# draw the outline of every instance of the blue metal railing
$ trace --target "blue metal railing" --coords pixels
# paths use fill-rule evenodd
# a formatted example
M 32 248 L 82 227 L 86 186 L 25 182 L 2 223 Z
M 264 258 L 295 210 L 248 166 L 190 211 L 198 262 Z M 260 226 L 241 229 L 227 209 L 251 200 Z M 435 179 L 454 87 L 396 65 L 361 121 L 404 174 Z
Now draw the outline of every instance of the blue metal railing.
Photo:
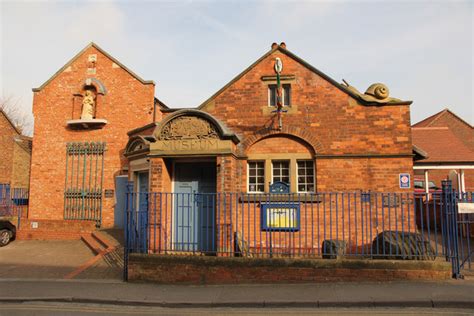
M 424 260 L 443 260 L 451 262 L 453 277 L 460 278 L 462 269 L 470 268 L 474 254 L 472 247 L 474 240 L 474 214 L 458 213 L 458 202 L 474 202 L 474 194 L 470 192 L 458 193 L 452 189 L 450 182 L 443 182 L 443 190 L 430 193 L 332 192 L 324 193 L 296 194 L 202 193 L 172 193 L 132 192 L 133 184 L 128 185 L 125 219 L 125 235 L 126 239 L 124 279 L 127 280 L 128 253 L 153 253 L 179 255 L 207 255 L 253 257 L 346 258 Z
M 29 196 L 29 191 L 25 188 L 11 188 L 9 184 L 0 184 L 0 216 L 10 218 L 17 218 L 17 228 L 19 228 L 21 223 L 21 218 L 27 217 Z
M 427 194 L 363 192 L 340 192 L 301 194 L 196 193 L 168 193 L 128 192 L 127 197 L 126 226 L 127 252 L 175 254 L 198 254 L 255 257 L 298 257 L 315 258 L 341 256 L 348 258 L 434 259 L 440 257 L 449 261 L 452 257 L 455 220 L 453 211 L 447 208 L 455 202 L 448 200 L 457 193 L 438 192 Z

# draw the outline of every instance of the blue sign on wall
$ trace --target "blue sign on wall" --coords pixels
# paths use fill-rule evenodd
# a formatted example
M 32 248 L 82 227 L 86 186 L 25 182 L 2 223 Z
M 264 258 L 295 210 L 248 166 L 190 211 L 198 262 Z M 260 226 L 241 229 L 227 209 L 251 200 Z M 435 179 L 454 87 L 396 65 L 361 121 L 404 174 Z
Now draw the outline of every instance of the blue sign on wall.
M 402 188 L 410 188 L 410 174 L 408 173 L 402 173 L 400 174 L 399 175 L 399 187 Z

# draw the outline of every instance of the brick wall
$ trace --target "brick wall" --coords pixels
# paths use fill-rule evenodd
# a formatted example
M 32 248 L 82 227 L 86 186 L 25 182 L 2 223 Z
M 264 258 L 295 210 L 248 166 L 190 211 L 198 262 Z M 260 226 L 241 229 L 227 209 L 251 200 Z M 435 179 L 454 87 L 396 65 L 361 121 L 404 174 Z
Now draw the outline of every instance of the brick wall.
M 271 160 L 291 160 L 290 170 L 295 168 L 297 158 L 315 161 L 316 185 L 318 192 L 343 192 L 366 191 L 411 193 L 412 189 L 399 189 L 399 173 L 413 174 L 411 132 L 408 106 L 364 106 L 328 81 L 280 51 L 275 51 L 230 85 L 219 94 L 206 103 L 201 109 L 216 117 L 240 137 L 241 141 L 234 155 L 217 155 L 217 192 L 247 192 L 247 160 L 266 160 L 266 174 L 271 173 Z M 319 213 L 310 218 L 307 212 L 311 206 L 301 203 L 302 224 L 308 224 L 296 233 L 282 233 L 276 234 L 280 241 L 274 246 L 285 251 L 290 248 L 305 253 L 318 250 L 322 241 L 329 238 L 351 240 L 350 248 L 368 247 L 375 236 L 383 230 L 395 229 L 395 225 L 404 226 L 405 231 L 415 231 L 415 225 L 412 207 L 382 215 L 384 211 L 372 206 L 370 218 L 363 219 L 370 228 L 363 226 L 360 218 L 356 221 L 356 208 L 346 200 L 338 203 L 340 213 Z M 236 215 L 237 206 L 230 212 L 229 198 L 225 206 L 222 196 L 216 207 L 219 211 L 216 230 L 220 233 L 216 238 L 218 250 L 223 251 L 230 248 L 235 227 L 249 230 L 245 237 L 253 243 L 253 250 L 257 252 L 268 244 L 268 235 L 260 230 L 260 207 L 258 203 L 243 203 L 234 196 L 233 203 L 242 203 L 238 220 L 230 218 L 230 214 Z M 276 57 L 283 59 L 284 68 L 283 75 L 291 75 L 296 78 L 292 81 L 292 106 L 283 116 L 283 129 L 278 130 L 273 109 L 268 107 L 267 83 L 261 77 L 274 75 L 273 65 Z M 158 236 L 151 249 L 162 247 L 171 239 L 171 217 L 173 211 L 169 203 L 161 206 L 160 222 L 150 228 L 150 235 Z M 152 188 L 154 192 L 169 192 L 166 183 L 172 174 L 169 169 L 163 179 L 163 159 L 153 157 L 152 168 Z M 270 178 L 265 177 L 266 192 Z M 295 184 L 291 183 L 291 191 L 296 192 Z M 333 223 L 331 227 L 326 226 L 329 221 Z M 335 201 L 327 201 L 330 206 Z
M 11 183 L 12 178 L 14 143 L 14 137 L 18 136 L 17 131 L 13 128 L 8 120 L 2 111 L 0 111 L 0 183 Z
M 13 155 L 12 180 L 12 187 L 19 188 L 29 188 L 30 169 L 31 157 L 31 153 L 30 149 L 24 147 L 30 145 L 26 144 L 21 145 L 17 143 L 14 144 Z M 29 140 L 22 140 L 25 142 L 29 142 Z
M 202 109 L 225 123 L 227 127 L 238 134 L 242 140 L 238 147 L 243 156 L 252 153 L 285 153 L 301 150 L 292 147 L 294 143 L 280 139 L 266 140 L 257 152 L 251 147 L 260 140 L 273 135 L 292 138 L 310 146 L 310 151 L 316 154 L 318 180 L 317 187 L 328 191 L 341 190 L 368 189 L 381 191 L 398 190 L 398 173 L 404 172 L 412 173 L 410 113 L 408 105 L 390 106 L 364 106 L 328 81 L 280 51 L 276 50 L 216 96 L 205 103 Z M 275 115 L 268 106 L 268 82 L 262 80 L 262 76 L 274 76 L 274 62 L 276 57 L 280 58 L 284 65 L 282 75 L 295 76 L 291 84 L 292 105 L 283 116 L 283 130 L 278 132 Z M 353 156 L 367 157 L 371 155 L 375 158 L 353 158 Z M 381 155 L 394 156 L 377 158 Z
M 411 159 L 401 158 L 386 158 L 355 158 L 333 159 L 316 159 L 317 171 L 317 180 L 318 190 L 323 191 L 346 191 L 369 190 L 379 192 L 402 192 L 407 193 L 412 192 L 412 189 L 399 189 L 399 173 L 410 173 L 413 183 L 413 172 Z M 414 187 L 412 182 L 411 188 Z
M 35 124 L 31 170 L 30 211 L 30 219 L 46 219 L 63 220 L 64 188 L 66 161 L 66 144 L 70 142 L 103 141 L 107 143 L 104 165 L 104 180 L 102 189 L 115 189 L 114 177 L 122 173 L 121 171 L 127 164 L 123 151 L 127 142 L 127 131 L 153 122 L 154 85 L 143 83 L 99 50 L 94 45 L 90 46 L 39 91 L 34 93 L 33 109 L 35 120 Z M 68 120 L 79 118 L 82 99 L 74 94 L 83 93 L 84 84 L 87 78 L 96 78 L 106 87 L 106 94 L 98 97 L 96 118 L 106 119 L 108 123 L 101 129 L 72 130 L 65 125 Z M 102 209 L 103 227 L 111 227 L 114 222 L 114 198 L 104 198 Z M 93 54 L 97 55 L 95 70 L 91 71 L 88 56 Z M 159 112 L 156 119 L 161 119 Z
M 281 154 L 290 153 L 306 153 L 310 154 L 312 150 L 310 146 L 304 143 L 298 138 L 295 139 L 290 136 L 283 135 L 281 136 L 270 136 L 259 141 L 253 144 L 247 151 L 248 155 L 255 154 L 270 154 L 277 153 Z
M 67 221 L 47 220 L 40 220 L 22 219 L 20 228 L 17 232 L 17 238 L 21 240 L 75 240 L 80 239 L 81 235 L 85 233 L 89 233 L 95 229 L 95 223 L 93 222 L 68 220 Z
M 149 281 L 166 284 L 194 284 L 277 283 L 310 283 L 317 282 L 376 281 L 415 280 L 445 280 L 451 278 L 451 267 L 449 263 L 393 261 L 365 260 L 350 260 L 346 261 L 334 260 L 263 259 L 223 258 L 201 257 L 176 257 L 152 255 L 143 255 L 131 254 L 129 259 L 128 276 L 130 281 Z

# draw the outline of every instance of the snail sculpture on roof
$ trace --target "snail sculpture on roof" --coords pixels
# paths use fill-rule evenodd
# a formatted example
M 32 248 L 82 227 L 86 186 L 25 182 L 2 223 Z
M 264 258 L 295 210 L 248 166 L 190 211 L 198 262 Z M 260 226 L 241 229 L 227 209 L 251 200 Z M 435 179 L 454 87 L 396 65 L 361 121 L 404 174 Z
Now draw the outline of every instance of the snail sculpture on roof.
M 364 94 L 369 95 L 381 100 L 385 99 L 389 97 L 389 90 L 387 86 L 381 83 L 377 83 L 370 85 Z
M 363 100 L 367 102 L 383 104 L 391 103 L 402 102 L 402 100 L 395 98 L 389 97 L 389 91 L 388 87 L 384 84 L 380 83 L 374 83 L 368 87 L 364 94 L 360 92 L 354 87 L 350 85 L 344 80 L 343 81 L 346 88 L 352 92 L 357 95 Z

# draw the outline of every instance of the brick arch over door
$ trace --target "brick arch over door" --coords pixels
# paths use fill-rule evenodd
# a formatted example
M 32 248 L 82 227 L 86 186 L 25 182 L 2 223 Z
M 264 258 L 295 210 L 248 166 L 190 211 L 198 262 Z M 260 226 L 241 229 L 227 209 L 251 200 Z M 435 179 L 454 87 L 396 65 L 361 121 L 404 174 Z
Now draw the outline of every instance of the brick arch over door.
M 245 138 L 241 144 L 239 144 L 239 154 L 245 155 L 252 145 L 267 137 L 272 136 L 277 136 L 279 135 L 291 137 L 299 139 L 308 144 L 308 146 L 313 150 L 313 155 L 323 152 L 323 146 L 320 141 L 316 139 L 312 136 L 310 132 L 304 129 L 296 127 L 283 127 L 282 130 L 269 129 L 265 129 L 257 131 L 251 135 Z

